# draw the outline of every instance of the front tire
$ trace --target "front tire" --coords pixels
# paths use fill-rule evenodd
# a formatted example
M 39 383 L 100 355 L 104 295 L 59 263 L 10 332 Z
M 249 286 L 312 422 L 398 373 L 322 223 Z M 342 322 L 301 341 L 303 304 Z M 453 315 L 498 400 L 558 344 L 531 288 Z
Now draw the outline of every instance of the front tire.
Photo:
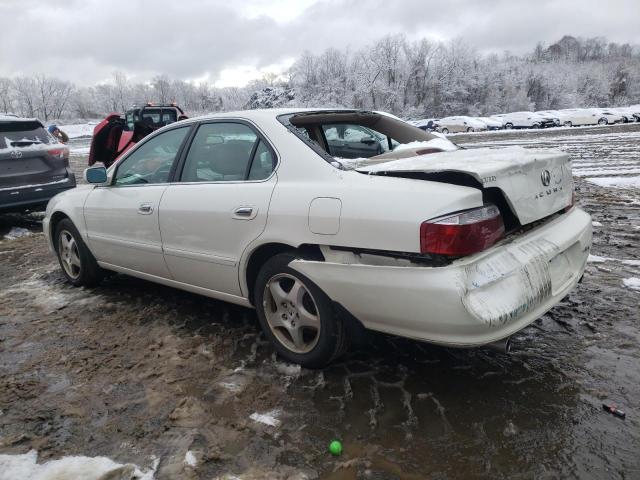
M 326 294 L 308 278 L 288 266 L 296 257 L 290 253 L 283 253 L 274 256 L 263 265 L 256 279 L 254 291 L 254 302 L 262 329 L 279 354 L 288 361 L 299 364 L 307 368 L 319 368 L 325 366 L 343 353 L 347 345 L 343 321 L 335 314 L 332 302 Z
M 608 120 L 605 118 L 601 118 L 598 120 L 598 124 L 601 125 L 606 125 L 608 124 Z
M 571 121 L 566 121 L 565 123 L 564 121 L 564 126 L 568 127 L 572 127 L 573 125 Z
M 472 127 L 468 127 L 466 131 L 469 133 L 474 132 L 474 129 Z
M 505 125 L 505 129 L 510 130 L 514 128 L 513 124 L 512 123 L 508 123 L 506 124 Z
M 449 130 L 446 128 L 442 128 L 441 131 L 441 133 L 445 135 L 449 134 Z
M 102 280 L 104 273 L 89 250 L 75 226 L 67 217 L 59 222 L 56 227 L 54 236 L 56 252 L 63 273 L 69 282 L 76 286 L 95 286 Z

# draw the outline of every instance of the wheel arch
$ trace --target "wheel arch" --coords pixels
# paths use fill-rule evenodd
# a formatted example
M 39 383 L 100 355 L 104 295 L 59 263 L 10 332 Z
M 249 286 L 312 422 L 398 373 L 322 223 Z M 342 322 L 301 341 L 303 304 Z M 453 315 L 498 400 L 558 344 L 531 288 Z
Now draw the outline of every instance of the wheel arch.
M 295 252 L 304 258 L 320 260 L 324 260 L 319 245 L 304 244 L 297 247 L 288 244 L 276 242 L 269 242 L 257 246 L 250 252 L 246 261 L 243 275 L 241 277 L 246 283 L 247 298 L 251 304 L 254 304 L 254 290 L 256 279 L 263 264 L 275 255 L 286 252 Z
M 51 240 L 51 244 L 56 252 L 57 250 L 55 236 L 56 229 L 59 223 L 64 219 L 68 219 L 73 222 L 69 216 L 65 213 L 61 211 L 55 211 L 51 216 L 49 224 L 49 237 Z

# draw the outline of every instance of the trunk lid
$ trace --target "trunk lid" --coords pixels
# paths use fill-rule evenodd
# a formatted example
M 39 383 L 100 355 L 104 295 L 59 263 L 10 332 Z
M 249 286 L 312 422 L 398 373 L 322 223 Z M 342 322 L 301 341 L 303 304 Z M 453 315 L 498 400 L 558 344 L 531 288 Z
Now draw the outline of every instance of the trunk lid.
M 509 206 L 522 225 L 529 224 L 561 210 L 572 203 L 573 181 L 568 155 L 558 150 L 525 149 L 521 147 L 510 147 L 499 149 L 470 149 L 428 154 L 357 168 L 360 173 L 399 176 L 406 174 L 424 173 L 427 181 L 430 174 L 438 174 L 437 180 L 447 182 L 445 174 L 451 172 L 472 177 L 483 189 L 496 188 L 502 191 Z

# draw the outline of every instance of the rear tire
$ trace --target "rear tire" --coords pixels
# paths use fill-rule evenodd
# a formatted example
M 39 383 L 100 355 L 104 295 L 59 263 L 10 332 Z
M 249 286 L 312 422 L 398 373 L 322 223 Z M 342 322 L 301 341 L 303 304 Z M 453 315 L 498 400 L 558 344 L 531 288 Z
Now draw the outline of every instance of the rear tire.
M 568 127 L 572 127 L 573 125 L 571 121 L 566 121 L 568 122 L 564 122 L 564 126 Z
M 513 124 L 511 123 L 506 123 L 505 125 L 505 129 L 506 129 L 510 130 L 514 128 Z
M 318 286 L 305 276 L 288 266 L 291 261 L 297 258 L 293 253 L 283 253 L 274 256 L 264 264 L 257 275 L 254 291 L 254 303 L 260 324 L 266 336 L 272 343 L 279 354 L 288 361 L 299 364 L 307 368 L 321 368 L 340 356 L 346 350 L 347 341 L 344 323 L 334 310 L 332 301 Z
M 608 124 L 608 120 L 607 119 L 603 117 L 598 120 L 598 125 L 606 125 Z
M 449 130 L 446 128 L 442 128 L 441 131 L 441 133 L 446 135 L 449 134 Z
M 472 132 L 474 132 L 474 129 L 472 127 L 468 127 L 466 131 L 469 133 Z
M 104 275 L 104 271 L 99 267 L 94 257 L 84 242 L 80 234 L 71 220 L 66 218 L 58 223 L 55 230 L 54 239 L 54 244 L 59 262 L 63 272 L 68 281 L 75 286 L 85 286 L 89 287 L 97 285 L 102 279 Z

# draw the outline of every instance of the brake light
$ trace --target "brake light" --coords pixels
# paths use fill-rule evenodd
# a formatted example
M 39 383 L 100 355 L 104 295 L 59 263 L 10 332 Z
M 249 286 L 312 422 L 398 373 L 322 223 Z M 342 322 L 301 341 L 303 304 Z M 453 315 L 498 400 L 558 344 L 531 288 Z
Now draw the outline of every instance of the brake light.
M 482 251 L 493 245 L 504 236 L 505 230 L 503 220 L 499 210 L 495 205 L 488 204 L 482 207 L 469 210 L 423 222 L 420 228 L 420 239 L 421 253 L 425 253 L 455 256 L 461 256 L 468 255 Z
M 61 148 L 53 148 L 48 150 L 49 154 L 55 157 L 64 158 L 68 159 L 69 155 L 69 149 L 65 147 Z
M 53 147 L 55 148 L 50 148 L 48 151 L 49 155 L 60 159 L 65 161 L 65 166 L 69 167 L 69 149 L 66 147 Z
M 572 193 L 571 202 L 569 206 L 565 207 L 564 212 L 568 212 L 570 210 L 575 206 L 576 202 L 576 198 L 575 189 Z

